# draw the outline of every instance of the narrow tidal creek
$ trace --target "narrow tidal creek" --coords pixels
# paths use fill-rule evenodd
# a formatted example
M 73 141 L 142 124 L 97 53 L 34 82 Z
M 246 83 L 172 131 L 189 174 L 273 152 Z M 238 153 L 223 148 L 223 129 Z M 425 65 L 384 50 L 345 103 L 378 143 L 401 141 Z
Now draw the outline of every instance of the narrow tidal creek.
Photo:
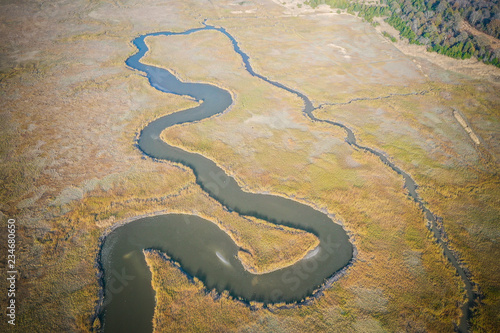
M 192 169 L 201 188 L 229 210 L 248 216 L 254 216 L 276 224 L 304 230 L 315 234 L 319 240 L 319 246 L 293 265 L 265 274 L 253 274 L 245 270 L 237 256 L 239 249 L 230 237 L 213 223 L 193 215 L 169 214 L 139 219 L 116 228 L 103 241 L 99 261 L 103 273 L 102 282 L 104 295 L 103 304 L 100 314 L 106 332 L 151 332 L 155 302 L 151 282 L 151 274 L 146 264 L 143 253 L 143 249 L 154 249 L 165 253 L 179 263 L 184 272 L 201 280 L 208 290 L 215 289 L 219 292 L 226 290 L 234 297 L 247 301 L 257 301 L 265 303 L 299 302 L 318 292 L 323 284 L 351 262 L 353 255 L 353 248 L 344 229 L 325 214 L 307 205 L 278 196 L 244 192 L 237 183 L 212 161 L 199 154 L 191 153 L 169 145 L 160 139 L 161 131 L 171 126 L 201 120 L 223 112 L 233 104 L 230 92 L 213 85 L 181 82 L 168 70 L 142 64 L 140 60 L 148 50 L 145 41 L 145 37 L 163 35 L 186 35 L 203 30 L 216 30 L 231 38 L 235 51 L 241 54 L 248 70 L 248 58 L 239 48 L 235 40 L 223 29 L 209 26 L 180 33 L 156 33 L 141 36 L 132 41 L 139 51 L 125 62 L 129 67 L 145 73 L 151 85 L 162 92 L 190 96 L 202 103 L 198 106 L 159 118 L 146 126 L 139 135 L 138 146 L 141 151 L 152 158 L 182 163 Z
M 152 33 L 137 37 L 133 42 L 139 51 L 127 59 L 126 63 L 130 68 L 144 73 L 152 86 L 162 92 L 190 96 L 202 103 L 198 106 L 159 118 L 148 125 L 142 130 L 137 143 L 143 153 L 153 158 L 181 163 L 192 169 L 201 188 L 228 209 L 241 215 L 254 216 L 274 223 L 308 231 L 316 235 L 320 241 L 319 246 L 294 265 L 266 274 L 256 275 L 245 270 L 241 263 L 236 257 L 239 249 L 230 237 L 213 223 L 193 215 L 171 214 L 142 218 L 118 227 L 104 238 L 98 260 L 102 273 L 103 305 L 97 310 L 105 332 L 151 332 L 155 301 L 151 281 L 151 274 L 144 259 L 143 250 L 154 249 L 165 253 L 178 263 L 187 275 L 201 280 L 208 290 L 215 289 L 219 292 L 226 290 L 234 297 L 247 301 L 257 301 L 265 303 L 299 302 L 310 296 L 317 295 L 323 285 L 353 261 L 353 248 L 344 229 L 323 213 L 299 202 L 277 196 L 244 192 L 237 183 L 212 161 L 199 154 L 191 153 L 169 145 L 160 139 L 161 132 L 170 126 L 202 120 L 225 111 L 234 103 L 229 92 L 214 85 L 182 82 L 168 70 L 143 64 L 139 61 L 149 51 L 144 39 L 153 36 L 187 35 L 205 30 L 217 31 L 228 37 L 236 53 L 240 55 L 247 71 L 252 75 L 300 97 L 304 104 L 303 113 L 311 120 L 330 124 L 344 129 L 347 135 L 346 142 L 352 146 L 377 156 L 395 172 L 403 177 L 408 194 L 421 208 L 437 241 L 443 247 L 443 254 L 453 265 L 464 282 L 468 300 L 463 307 L 463 314 L 458 330 L 467 333 L 472 306 L 476 297 L 471 281 L 453 253 L 443 241 L 436 217 L 425 205 L 416 190 L 418 186 L 411 177 L 392 162 L 381 152 L 358 144 L 353 131 L 343 124 L 314 117 L 315 108 L 307 96 L 255 72 L 250 64 L 248 56 L 240 48 L 236 40 L 223 28 L 206 25 L 180 33 L 166 32 Z

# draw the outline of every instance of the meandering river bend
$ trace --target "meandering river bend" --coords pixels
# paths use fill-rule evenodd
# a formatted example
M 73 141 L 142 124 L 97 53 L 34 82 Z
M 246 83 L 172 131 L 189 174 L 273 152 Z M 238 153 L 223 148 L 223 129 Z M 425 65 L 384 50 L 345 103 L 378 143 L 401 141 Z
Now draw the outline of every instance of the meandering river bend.
M 352 261 L 353 248 L 344 229 L 323 213 L 299 202 L 277 196 L 244 192 L 237 183 L 212 161 L 199 154 L 191 153 L 169 145 L 160 139 L 161 132 L 166 128 L 180 124 L 202 120 L 225 111 L 232 105 L 233 101 L 229 92 L 214 85 L 182 82 L 168 70 L 143 64 L 139 61 L 149 51 L 144 39 L 152 36 L 187 35 L 204 30 L 218 31 L 229 38 L 236 53 L 240 55 L 248 72 L 270 84 L 294 94 L 304 101 L 303 113 L 311 120 L 327 123 L 343 128 L 347 132 L 346 142 L 356 148 L 361 149 L 377 156 L 392 169 L 404 178 L 409 195 L 422 209 L 436 238 L 443 248 L 444 255 L 448 258 L 464 281 L 468 296 L 459 330 L 465 332 L 475 296 L 470 280 L 454 255 L 442 241 L 436 217 L 425 205 L 416 191 L 417 185 L 412 178 L 381 153 L 371 148 L 358 145 L 353 131 L 341 123 L 320 119 L 314 116 L 315 108 L 307 96 L 255 72 L 251 66 L 248 57 L 240 48 L 236 40 L 223 28 L 206 25 L 180 33 L 166 32 L 152 33 L 137 37 L 133 42 L 139 51 L 127 59 L 126 63 L 130 68 L 144 73 L 152 86 L 163 92 L 190 96 L 202 103 L 198 106 L 159 118 L 148 125 L 141 131 L 137 144 L 143 153 L 153 158 L 181 163 L 192 169 L 201 188 L 228 209 L 243 215 L 259 217 L 270 222 L 308 231 L 316 235 L 320 242 L 317 248 L 293 265 L 270 273 L 258 275 L 246 271 L 236 256 L 239 249 L 230 237 L 213 223 L 193 215 L 171 214 L 142 218 L 118 227 L 103 239 L 98 261 L 102 273 L 103 303 L 98 312 L 105 332 L 151 332 L 155 302 L 151 282 L 151 274 L 145 262 L 143 250 L 154 249 L 165 253 L 180 264 L 183 271 L 189 276 L 194 276 L 202 280 L 207 289 L 215 289 L 219 292 L 226 290 L 234 297 L 247 301 L 258 301 L 266 303 L 296 302 L 315 294 L 324 283 Z
M 319 246 L 293 265 L 269 273 L 256 275 L 248 272 L 237 258 L 238 248 L 231 238 L 213 223 L 191 215 L 170 214 L 139 219 L 119 227 L 108 235 L 103 243 L 99 259 L 103 272 L 104 300 L 101 314 L 105 332 L 151 332 L 155 301 L 151 283 L 151 276 L 142 253 L 143 249 L 155 249 L 165 253 L 180 264 L 184 272 L 201 280 L 208 289 L 215 289 L 220 292 L 227 290 L 232 296 L 247 301 L 258 301 L 266 303 L 291 302 L 300 301 L 314 294 L 326 281 L 350 262 L 353 256 L 353 248 L 344 229 L 325 214 L 307 205 L 282 197 L 244 192 L 233 179 L 212 161 L 199 154 L 191 153 L 169 145 L 160 139 L 161 131 L 171 126 L 201 120 L 223 112 L 230 107 L 233 102 L 229 92 L 214 85 L 182 82 L 167 70 L 143 64 L 139 61 L 147 53 L 146 37 L 162 35 L 189 34 L 204 30 L 216 30 L 231 38 L 236 51 L 241 55 L 249 69 L 248 58 L 239 48 L 236 42 L 224 29 L 206 26 L 181 33 L 156 33 L 141 36 L 132 41 L 139 51 L 126 61 L 129 67 L 145 73 L 151 85 L 162 92 L 190 96 L 202 103 L 198 106 L 159 118 L 146 126 L 139 135 L 138 146 L 143 153 L 154 158 L 182 163 L 192 169 L 201 188 L 228 209 L 242 215 L 258 217 L 273 223 L 309 231 L 319 238 Z

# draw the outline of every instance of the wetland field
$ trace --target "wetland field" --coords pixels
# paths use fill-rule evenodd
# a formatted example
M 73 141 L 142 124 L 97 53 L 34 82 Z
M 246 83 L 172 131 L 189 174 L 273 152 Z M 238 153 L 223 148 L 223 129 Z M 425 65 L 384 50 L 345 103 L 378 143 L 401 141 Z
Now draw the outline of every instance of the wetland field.
M 382 20 L 375 26 L 354 15 L 322 5 L 313 9 L 301 0 L 203 1 L 89 1 L 1 1 L 0 5 L 0 194 L 2 294 L 0 332 L 302 332 L 500 332 L 500 68 L 470 60 L 454 60 L 383 36 L 384 30 L 396 35 Z M 140 281 L 144 284 L 127 300 L 145 311 L 107 310 Z M 145 229 L 173 216 L 172 228 Z M 109 253 L 126 243 L 116 260 Z M 221 108 L 211 113 L 197 112 L 213 105 Z M 172 154 L 145 146 L 168 146 Z M 108 266 L 108 262 L 124 262 L 127 266 Z M 178 244 L 174 250 L 161 242 Z

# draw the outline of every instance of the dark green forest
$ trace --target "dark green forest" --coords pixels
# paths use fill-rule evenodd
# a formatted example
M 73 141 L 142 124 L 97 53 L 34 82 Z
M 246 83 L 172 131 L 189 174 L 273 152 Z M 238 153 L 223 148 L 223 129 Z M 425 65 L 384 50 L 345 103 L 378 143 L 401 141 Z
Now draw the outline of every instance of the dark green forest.
M 343 9 L 352 14 L 356 14 L 372 24 L 377 24 L 373 22 L 373 17 L 386 17 L 385 21 L 399 31 L 400 37 L 406 38 L 411 44 L 426 45 L 429 51 L 434 51 L 455 58 L 465 59 L 475 57 L 486 63 L 500 67 L 500 49 L 493 50 L 487 37 L 469 34 L 463 27 L 467 24 L 479 30 L 496 38 L 500 38 L 500 0 L 485 1 L 481 0 L 382 0 L 365 3 L 359 1 L 345 0 L 310 0 L 305 2 L 313 8 L 321 4 L 327 4 L 334 8 Z

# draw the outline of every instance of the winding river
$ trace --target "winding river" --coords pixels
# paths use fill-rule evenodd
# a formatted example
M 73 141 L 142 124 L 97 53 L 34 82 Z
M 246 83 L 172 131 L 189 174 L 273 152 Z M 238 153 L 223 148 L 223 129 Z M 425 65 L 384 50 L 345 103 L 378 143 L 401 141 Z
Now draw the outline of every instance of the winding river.
M 317 292 L 322 285 L 337 272 L 349 264 L 353 257 L 353 248 L 344 229 L 325 214 L 307 205 L 282 197 L 244 192 L 233 179 L 212 161 L 199 154 L 191 153 L 169 145 L 160 139 L 161 131 L 171 126 L 201 120 L 223 112 L 234 103 L 229 92 L 214 85 L 182 82 L 167 70 L 143 64 L 139 61 L 148 50 L 145 41 L 146 37 L 162 35 L 189 34 L 204 30 L 216 30 L 228 36 L 249 70 L 248 57 L 240 50 L 236 42 L 224 29 L 206 26 L 181 33 L 156 33 L 141 36 L 132 41 L 139 51 L 125 62 L 129 67 L 145 73 L 151 85 L 162 92 L 191 96 L 202 103 L 195 107 L 162 117 L 152 122 L 143 129 L 138 140 L 138 146 L 143 153 L 154 158 L 182 163 L 192 169 L 201 188 L 228 209 L 242 215 L 259 217 L 272 223 L 309 231 L 318 237 L 319 245 L 302 259 L 293 265 L 268 273 L 259 275 L 248 272 L 237 258 L 239 249 L 230 237 L 213 223 L 192 215 L 170 214 L 139 219 L 119 227 L 108 235 L 103 242 L 99 260 L 103 273 L 104 298 L 101 314 L 105 332 L 151 332 L 155 301 L 151 283 L 151 276 L 142 253 L 143 249 L 155 249 L 165 253 L 180 265 L 187 275 L 199 278 L 209 290 L 215 289 L 219 292 L 226 290 L 234 297 L 247 301 L 257 301 L 265 303 L 294 302 L 303 300 Z M 313 106 L 308 100 L 307 111 Z
M 136 38 L 133 42 L 139 51 L 127 59 L 126 63 L 130 68 L 144 73 L 151 85 L 162 92 L 189 96 L 201 102 L 198 106 L 159 118 L 148 125 L 141 132 L 137 143 L 140 150 L 151 158 L 178 162 L 192 169 L 200 187 L 229 210 L 248 216 L 255 216 L 273 223 L 307 231 L 316 235 L 320 242 L 317 248 L 293 265 L 270 273 L 257 275 L 246 271 L 236 256 L 240 249 L 229 236 L 213 223 L 193 215 L 171 214 L 142 218 L 118 227 L 103 239 L 98 261 L 102 273 L 103 301 L 98 311 L 105 332 L 151 332 L 155 302 L 150 273 L 143 254 L 144 249 L 154 249 L 163 252 L 180 264 L 181 268 L 188 276 L 200 279 L 209 290 L 214 289 L 220 292 L 226 290 L 234 297 L 247 301 L 257 301 L 265 303 L 299 302 L 319 292 L 322 286 L 353 260 L 353 247 L 344 229 L 323 213 L 299 202 L 277 196 L 244 192 L 237 183 L 212 161 L 199 154 L 191 153 L 169 145 L 160 139 L 161 132 L 170 126 L 202 120 L 225 111 L 233 104 L 230 92 L 209 84 L 180 82 L 169 70 L 143 64 L 139 61 L 149 51 L 144 39 L 152 36 L 187 35 L 204 30 L 218 31 L 229 38 L 236 53 L 240 55 L 248 72 L 270 84 L 294 94 L 302 99 L 304 104 L 303 112 L 310 120 L 327 123 L 343 128 L 347 132 L 346 142 L 354 147 L 368 152 L 377 156 L 394 171 L 403 176 L 408 194 L 422 209 L 437 240 L 443 248 L 444 254 L 450 261 L 464 281 L 469 301 L 465 305 L 459 331 L 467 331 L 467 323 L 475 296 L 471 282 L 453 254 L 441 239 L 441 231 L 437 225 L 437 218 L 425 205 L 416 191 L 417 185 L 410 176 L 394 164 L 383 154 L 371 148 L 358 145 L 354 133 L 343 124 L 314 117 L 314 105 L 305 95 L 257 73 L 251 67 L 248 56 L 241 50 L 236 40 L 223 28 L 205 25 L 182 33 L 164 32 L 147 34 Z

